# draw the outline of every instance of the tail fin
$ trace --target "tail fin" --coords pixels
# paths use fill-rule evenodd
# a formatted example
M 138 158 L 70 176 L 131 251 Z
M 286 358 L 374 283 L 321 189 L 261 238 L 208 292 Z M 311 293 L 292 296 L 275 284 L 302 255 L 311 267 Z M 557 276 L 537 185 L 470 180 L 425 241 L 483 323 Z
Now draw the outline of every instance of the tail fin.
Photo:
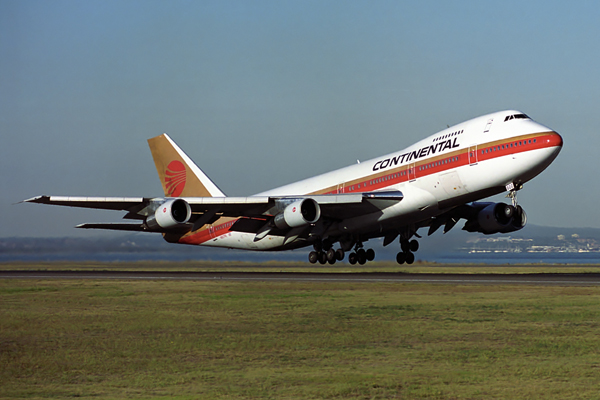
M 166 133 L 148 140 L 149 145 L 157 170 L 166 197 L 224 197 L 225 195 L 204 173 L 172 140 Z

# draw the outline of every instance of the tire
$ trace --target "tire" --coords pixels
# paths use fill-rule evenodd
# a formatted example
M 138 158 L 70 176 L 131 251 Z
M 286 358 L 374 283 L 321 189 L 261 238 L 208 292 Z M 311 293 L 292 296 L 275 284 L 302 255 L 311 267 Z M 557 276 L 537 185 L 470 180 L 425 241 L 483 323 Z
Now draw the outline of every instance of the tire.
M 364 265 L 367 261 L 366 255 L 364 251 L 364 249 L 361 253 L 359 249 L 359 253 L 357 253 L 358 261 L 358 262 L 360 265 Z
M 336 255 L 335 251 L 331 248 L 326 252 L 327 256 L 327 260 L 331 265 L 332 260 L 334 263 L 336 260 Z
M 353 252 L 349 254 L 349 256 L 348 260 L 351 265 L 355 265 L 357 262 L 357 257 L 356 253 Z
M 396 259 L 397 263 L 401 265 L 405 263 L 406 259 L 406 253 L 402 252 L 399 252 L 396 257 Z
M 342 261 L 343 260 L 345 255 L 343 250 L 342 249 L 338 249 L 336 252 L 336 258 L 338 261 Z
M 311 264 L 315 264 L 318 260 L 318 253 L 315 251 L 311 251 L 309 254 L 309 261 Z
M 414 252 L 418 251 L 419 247 L 419 242 L 417 240 L 413 240 L 411 241 L 410 242 L 410 251 L 414 253 Z
M 373 249 L 370 249 L 366 250 L 366 257 L 367 261 L 373 261 L 375 257 L 375 253 Z
M 322 265 L 327 263 L 327 254 L 324 252 L 319 252 L 319 260 L 318 260 L 321 265 L 322 263 Z
M 415 256 L 414 253 L 410 252 L 406 253 L 406 263 L 410 265 L 411 264 L 413 264 L 415 260 Z

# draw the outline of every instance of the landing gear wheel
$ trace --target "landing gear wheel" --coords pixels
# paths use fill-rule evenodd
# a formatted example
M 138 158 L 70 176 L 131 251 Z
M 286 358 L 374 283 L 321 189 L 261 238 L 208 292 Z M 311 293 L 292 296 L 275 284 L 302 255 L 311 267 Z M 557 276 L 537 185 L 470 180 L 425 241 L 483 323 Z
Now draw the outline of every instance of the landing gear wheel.
M 365 249 L 360 249 L 357 253 L 358 262 L 360 265 L 364 265 L 367 261 L 366 252 L 363 250 Z
M 373 261 L 375 257 L 375 253 L 373 249 L 370 249 L 366 250 L 366 257 L 367 261 Z
M 328 259 L 328 263 L 331 265 L 335 264 L 336 263 L 336 259 L 334 258 L 332 259 Z
M 309 261 L 311 264 L 315 264 L 318 260 L 318 253 L 315 251 L 311 251 L 309 254 Z
M 318 255 L 319 259 L 318 260 L 321 265 L 322 263 L 322 265 L 327 263 L 327 254 L 324 252 L 319 252 Z
M 414 253 L 414 252 L 418 251 L 419 247 L 419 244 L 417 240 L 412 240 L 411 242 L 410 240 L 409 247 L 410 251 Z
M 406 253 L 406 260 L 405 260 L 408 265 L 413 264 L 415 260 L 415 256 L 414 253 L 410 252 Z
M 331 248 L 326 252 L 327 260 L 331 265 L 332 263 L 333 260 L 333 264 L 336 260 L 336 255 L 335 251 Z
M 343 260 L 345 255 L 343 249 L 338 249 L 335 254 L 336 254 L 336 258 L 338 261 L 342 261 Z
M 357 263 L 358 259 L 356 253 L 353 252 L 349 254 L 349 256 L 348 260 L 351 265 L 355 265 Z
M 401 265 L 405 263 L 406 259 L 406 253 L 402 252 L 399 252 L 396 257 L 396 259 L 397 263 Z

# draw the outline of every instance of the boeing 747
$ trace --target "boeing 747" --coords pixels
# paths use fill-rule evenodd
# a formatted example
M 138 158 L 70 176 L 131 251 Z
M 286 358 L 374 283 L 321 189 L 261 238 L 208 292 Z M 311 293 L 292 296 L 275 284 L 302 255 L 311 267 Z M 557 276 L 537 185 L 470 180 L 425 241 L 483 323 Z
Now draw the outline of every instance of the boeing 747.
M 308 258 L 311 263 L 331 264 L 343 260 L 348 253 L 348 262 L 363 264 L 375 258 L 373 248 L 365 249 L 365 242 L 382 236 L 384 247 L 398 240 L 400 248 L 396 258 L 398 263 L 413 264 L 418 246 L 418 229 L 427 228 L 429 236 L 440 228 L 446 233 L 462 219 L 466 231 L 486 234 L 507 233 L 522 229 L 527 221 L 525 212 L 517 202 L 517 191 L 551 164 L 561 150 L 563 142 L 559 134 L 518 111 L 503 111 L 472 119 L 436 133 L 402 150 L 248 197 L 227 197 L 207 175 L 165 134 L 148 140 L 164 193 L 164 197 L 140 198 L 37 196 L 24 202 L 88 208 L 119 210 L 126 212 L 123 218 L 135 222 L 125 223 L 85 223 L 76 227 L 88 229 L 105 229 L 161 233 L 166 242 L 262 251 L 276 251 L 312 246 Z M 479 201 L 506 191 L 510 204 Z

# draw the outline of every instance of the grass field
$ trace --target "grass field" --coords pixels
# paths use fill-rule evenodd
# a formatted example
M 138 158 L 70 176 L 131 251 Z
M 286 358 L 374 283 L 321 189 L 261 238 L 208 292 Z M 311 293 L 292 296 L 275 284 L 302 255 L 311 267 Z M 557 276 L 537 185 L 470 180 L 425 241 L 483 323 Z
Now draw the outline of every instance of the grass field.
M 541 263 L 521 264 L 443 264 L 428 262 L 417 262 L 412 265 L 400 265 L 395 262 L 387 261 L 377 261 L 368 263 L 364 266 L 341 263 L 330 265 L 311 264 L 307 262 L 282 262 L 278 261 L 260 262 L 226 262 L 204 261 L 147 261 L 125 262 L 88 262 L 74 261 L 54 262 L 8 262 L 0 263 L 0 270 L 66 270 L 74 271 L 105 270 L 132 271 L 187 271 L 220 272 L 230 271 L 235 272 L 277 272 L 281 271 L 290 272 L 325 272 L 330 273 L 347 272 L 426 273 L 443 273 L 484 274 L 489 273 L 502 274 L 555 273 L 600 273 L 600 264 L 545 264 Z
M 489 399 L 600 399 L 600 289 L 591 287 L 465 286 L 409 284 L 245 282 L 161 281 L 59 281 L 1 280 L 0 285 L 0 398 L 172 398 L 183 399 L 268 398 L 279 399 L 314 398 Z

